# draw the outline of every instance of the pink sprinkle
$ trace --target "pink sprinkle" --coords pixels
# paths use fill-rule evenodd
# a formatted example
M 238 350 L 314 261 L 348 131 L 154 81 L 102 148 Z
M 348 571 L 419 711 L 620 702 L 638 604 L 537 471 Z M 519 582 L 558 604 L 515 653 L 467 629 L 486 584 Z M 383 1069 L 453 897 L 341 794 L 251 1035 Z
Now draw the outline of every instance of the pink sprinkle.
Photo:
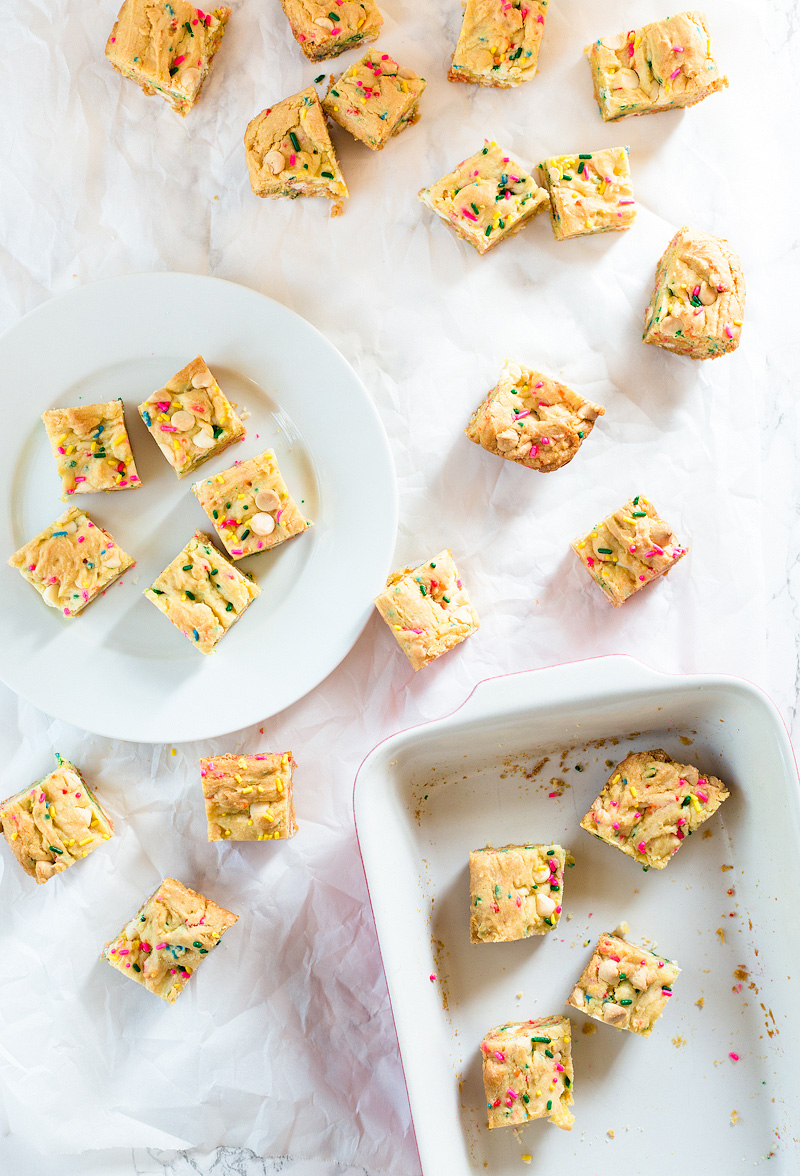
M 587 563 L 590 568 L 594 567 L 595 559 L 591 557 L 587 557 Z
M 669 76 L 670 81 L 674 80 L 681 72 L 681 67 L 677 67 Z
M 533 444 L 530 449 L 529 456 L 537 457 L 538 452 L 538 446 L 535 444 Z
M 678 47 L 674 46 L 672 50 L 674 52 L 679 53 L 684 51 L 683 47 Z
M 559 1072 L 563 1072 L 565 1068 L 562 1064 L 558 1063 L 557 1065 L 556 1063 L 556 1070 Z
M 542 381 L 539 381 L 534 387 L 535 390 L 540 388 L 544 385 Z
M 637 846 L 638 852 L 644 854 L 646 850 L 646 844 L 644 841 L 640 841 Z
M 650 558 L 654 556 L 656 554 L 655 550 L 651 550 L 647 552 L 646 552 L 644 556 L 644 558 Z
M 557 791 L 553 791 L 549 793 L 548 794 L 549 799 L 550 798 L 558 796 L 558 792 Z
M 544 19 L 543 15 L 539 14 L 537 17 L 537 23 L 544 24 Z
M 468 218 L 473 222 L 477 222 L 477 216 L 471 211 L 464 207 L 461 211 L 464 216 Z
M 517 907 L 521 907 L 522 903 L 521 902 L 521 898 L 517 895 L 515 902 L 516 900 L 516 905 Z
M 185 59 L 185 55 L 180 55 L 175 58 L 173 64 L 176 66 L 181 64 Z
M 515 1091 L 508 1089 L 507 1092 L 509 1099 L 513 1100 L 517 1098 L 518 1097 Z
M 463 587 L 462 583 L 460 579 L 456 579 L 456 583 L 458 588 L 460 589 Z
M 645 581 L 646 577 L 642 574 L 643 575 L 639 575 L 638 579 L 641 581 Z
M 39 802 L 41 803 L 45 802 L 46 798 L 46 796 L 44 792 L 42 792 L 39 797 Z
M 291 152 L 290 157 L 290 166 L 295 166 L 296 162 L 296 154 Z
M 556 909 L 556 913 L 559 914 L 562 912 L 562 908 L 561 906 L 557 906 Z
M 542 437 L 542 445 L 546 445 L 550 444 L 550 439 L 547 437 Z
M 331 32 L 331 36 L 335 36 L 340 34 L 341 30 L 339 27 L 335 27 Z
M 87 479 L 83 476 L 78 476 L 75 478 L 75 482 L 78 483 L 85 481 Z
M 239 548 L 237 549 L 231 549 L 231 554 L 236 555 L 242 555 L 243 553 L 243 549 Z
M 177 432 L 178 431 L 176 427 L 169 425 L 163 424 L 159 427 L 161 431 Z
M 525 410 L 516 415 L 515 419 L 518 420 L 522 419 L 530 415 L 530 410 Z
M 730 1052 L 728 1056 L 734 1061 L 738 1061 L 739 1060 L 739 1056 L 738 1054 L 734 1052 Z
M 306 36 L 303 34 L 299 34 L 298 39 L 303 42 L 306 40 Z M 197 23 L 196 21 L 192 23 Z
M 501 1052 L 495 1050 L 494 1055 L 498 1061 L 503 1062 L 505 1061 L 505 1055 Z
M 429 979 L 431 982 L 435 982 L 437 978 L 436 974 L 430 974 Z
M 130 953 L 129 949 L 118 949 L 118 954 L 123 956 L 126 955 L 130 954 Z
M 632 205 L 636 202 L 633 200 L 619 200 L 618 203 L 620 205 Z
M 158 950 L 165 949 L 167 946 L 166 942 L 162 942 L 155 945 L 157 951 Z
M 63 446 L 58 446 L 58 452 L 63 455 L 67 452 Z
M 707 795 L 703 794 L 698 791 L 697 794 L 699 800 L 703 803 L 707 803 L 708 799 Z
M 280 522 L 280 519 L 284 508 L 280 508 L 276 513 L 275 519 L 276 523 L 276 524 Z
M 552 873 L 556 872 L 558 868 L 558 864 L 554 859 L 550 859 L 549 863 L 549 868 Z
M 728 338 L 732 339 L 734 336 L 733 332 L 730 326 L 726 326 L 725 328 L 725 332 Z
M 633 554 L 636 550 L 636 545 L 634 544 L 629 547 L 629 551 Z
M 612 824 L 615 831 L 619 830 L 619 823 L 616 822 Z

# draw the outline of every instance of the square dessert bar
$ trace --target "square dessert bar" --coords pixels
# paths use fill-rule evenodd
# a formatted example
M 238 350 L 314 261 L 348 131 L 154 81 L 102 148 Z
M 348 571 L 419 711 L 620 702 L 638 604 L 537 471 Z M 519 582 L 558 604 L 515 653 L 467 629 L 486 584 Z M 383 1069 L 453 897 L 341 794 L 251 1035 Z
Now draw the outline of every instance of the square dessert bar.
M 588 963 L 577 982 L 567 1003 L 597 1020 L 642 1036 L 648 1037 L 672 994 L 672 985 L 681 971 L 675 962 L 629 942 L 613 934 L 607 933 L 600 936 Z
M 125 424 L 122 399 L 110 402 L 46 411 L 42 417 L 61 480 L 64 499 L 74 494 L 122 490 L 140 485 Z
M 389 55 L 370 50 L 363 58 L 348 69 L 337 80 L 332 78 L 322 106 L 327 115 L 356 138 L 374 150 L 381 150 L 392 136 L 398 134 L 418 121 L 420 116 L 418 100 L 426 85 L 425 81 L 408 68 L 400 67 Z
M 199 760 L 208 824 L 208 841 L 229 840 L 236 841 L 282 839 L 294 836 L 297 830 L 293 800 L 293 772 L 296 765 L 291 752 L 248 755 L 226 754 Z
M 119 547 L 108 532 L 93 522 L 85 512 L 73 506 L 8 559 L 8 564 L 18 569 L 49 606 L 59 609 L 68 617 L 75 616 L 136 562 Z
M 202 653 L 210 654 L 225 634 L 242 615 L 261 590 L 254 582 L 235 568 L 212 544 L 205 534 L 198 532 L 144 593 Z
M 570 544 L 580 560 L 614 606 L 620 606 L 633 594 L 661 575 L 666 575 L 689 549 L 679 544 L 673 531 L 645 497 L 638 495 L 601 521 L 587 534 Z
M 711 49 L 711 39 L 704 14 L 691 10 L 626 32 L 597 40 L 585 50 L 591 67 L 595 95 L 603 120 L 610 121 L 625 117 L 690 106 L 728 85 L 727 78 L 721 75 Z
M 281 0 L 281 4 L 290 25 L 292 33 L 307 58 L 312 61 L 319 61 L 336 56 L 359 45 L 375 41 L 384 21 L 374 0 L 303 0 Z
M 683 226 L 672 240 L 658 263 L 653 292 L 645 314 L 644 341 L 695 359 L 712 359 L 736 349 L 740 342 L 745 300 L 745 281 L 739 258 L 725 239 Z
M 535 75 L 548 4 L 548 0 L 464 0 L 463 22 L 448 77 L 452 81 L 460 81 L 484 86 L 508 88 L 530 79 Z
M 548 376 L 507 360 L 498 382 L 474 413 L 465 431 L 468 438 L 491 453 L 540 472 L 551 472 L 570 462 L 592 429 L 597 417 L 604 414 L 604 408 L 586 400 L 566 386 Z
M 139 406 L 138 410 L 147 428 L 179 478 L 193 472 L 205 461 L 245 437 L 245 427 L 201 356 L 197 356 Z
M 105 946 L 103 955 L 109 964 L 169 1003 L 174 1002 L 204 958 L 219 942 L 225 931 L 238 921 L 239 917 L 169 876 L 148 899 L 119 935 Z
M 0 829 L 23 870 L 41 884 L 88 855 L 113 835 L 113 823 L 85 782 L 77 767 L 56 753 L 57 768 L 37 783 L 0 803 Z
M 455 170 L 430 187 L 419 191 L 419 199 L 450 225 L 454 231 L 482 254 L 506 238 L 516 234 L 534 216 L 548 205 L 548 196 L 528 171 L 494 142 L 485 141 L 484 147 L 474 155 L 461 162 Z
M 233 466 L 210 478 L 192 485 L 192 490 L 211 521 L 227 551 L 235 561 L 266 549 L 271 549 L 309 528 L 313 524 L 305 519 L 283 480 L 274 452 L 268 451 Z
M 550 211 L 554 235 L 559 240 L 597 233 L 629 229 L 634 222 L 636 214 L 629 163 L 629 147 L 616 147 L 590 153 L 548 158 L 539 165 L 541 180 L 550 197 Z
M 450 549 L 446 549 L 432 559 L 414 568 L 407 567 L 390 575 L 386 587 L 374 602 L 415 671 L 428 664 L 472 634 L 479 626 L 479 620 L 461 580 Z
M 470 938 L 473 943 L 513 941 L 535 935 L 543 935 L 558 925 L 562 908 L 565 850 L 558 844 L 529 844 L 477 850 L 470 853 Z
M 602 791 L 581 821 L 582 828 L 633 858 L 647 868 L 663 869 L 678 850 L 684 840 L 717 811 L 722 802 L 730 795 L 726 786 L 716 777 L 701 774 L 695 766 L 677 763 L 661 748 L 647 752 L 631 754 L 614 769 Z
M 481 1044 L 483 1076 L 487 1105 L 489 1129 L 506 1126 L 518 1127 L 533 1119 L 547 1118 L 561 1129 L 571 1130 L 575 1118 L 568 1108 L 572 1102 L 573 1070 L 571 1054 L 571 1027 L 569 1019 L 563 1016 L 551 1016 L 518 1023 L 510 1023 L 491 1030 Z
M 106 44 L 105 55 L 116 70 L 139 85 L 145 94 L 160 93 L 181 116 L 185 116 L 198 99 L 213 58 L 220 44 L 231 9 L 221 5 L 208 14 L 184 0 L 125 0 Z
M 247 165 L 251 187 L 255 195 L 264 198 L 296 198 L 300 196 L 321 196 L 332 200 L 331 217 L 342 213 L 342 200 L 349 195 L 328 131 L 324 115 L 316 90 L 311 86 L 297 94 L 283 100 L 259 113 L 249 122 L 244 139 Z

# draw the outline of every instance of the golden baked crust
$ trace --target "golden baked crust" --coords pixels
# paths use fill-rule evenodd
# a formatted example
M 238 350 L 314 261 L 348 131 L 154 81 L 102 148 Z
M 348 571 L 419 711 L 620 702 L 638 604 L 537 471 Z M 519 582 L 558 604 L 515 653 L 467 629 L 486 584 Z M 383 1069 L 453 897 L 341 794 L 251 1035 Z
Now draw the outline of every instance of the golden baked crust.
M 204 654 L 212 653 L 222 638 L 260 593 L 261 589 L 220 554 L 205 534 L 198 532 L 144 593 L 175 626 Z
M 216 456 L 233 443 L 245 437 L 246 430 L 235 409 L 224 394 L 202 356 L 198 356 L 170 379 L 166 385 L 152 393 L 138 408 L 145 425 L 179 478 L 193 472 L 210 457 Z
M 456 169 L 431 186 L 419 191 L 419 199 L 450 225 L 453 230 L 482 254 L 503 240 L 517 233 L 534 216 L 549 204 L 547 194 L 528 171 L 494 142 L 486 140 L 481 150 L 458 165 Z
M 291 495 L 281 474 L 274 451 L 267 450 L 251 459 L 240 462 L 212 477 L 192 485 L 193 492 L 212 523 L 231 558 L 237 560 L 258 552 L 269 550 L 308 529 L 313 524 L 304 517 L 297 503 Z
M 420 116 L 418 100 L 427 83 L 408 68 L 401 67 L 388 55 L 370 49 L 363 58 L 348 69 L 337 79 L 331 78 L 326 96 L 322 99 L 322 107 L 328 116 L 373 150 L 381 150 L 390 139 L 418 121 Z
M 589 58 L 595 94 L 604 121 L 690 106 L 728 85 L 727 78 L 721 75 L 711 49 L 711 40 L 704 13 L 689 11 L 629 31 L 597 40 L 585 50 Z
M 604 408 L 586 400 L 566 386 L 548 376 L 507 360 L 498 382 L 474 413 L 465 431 L 468 438 L 491 453 L 539 472 L 550 472 L 560 468 L 571 460 L 591 431 L 598 416 L 605 414 Z
M 563 1130 L 571 1130 L 575 1118 L 568 1108 L 572 1102 L 573 1070 L 571 1054 L 571 1027 L 569 1019 L 563 1016 L 552 1016 L 516 1023 L 509 1023 L 491 1030 L 481 1044 L 482 1065 L 489 1128 L 520 1126 L 533 1119 L 546 1118 Z
M 294 836 L 297 830 L 293 800 L 293 774 L 296 764 L 290 751 L 283 753 L 259 753 L 254 755 L 226 754 L 200 759 L 200 768 L 207 815 L 209 841 L 228 840 L 237 841 L 283 839 Z
M 0 828 L 17 860 L 26 873 L 42 884 L 89 854 L 113 835 L 113 822 L 85 782 L 77 767 L 56 753 L 57 768 L 35 784 L 0 803 Z
M 450 548 L 415 568 L 408 567 L 394 573 L 388 578 L 386 588 L 373 602 L 416 672 L 472 634 L 479 626 L 479 620 L 461 580 Z
M 513 941 L 535 935 L 543 935 L 558 925 L 562 909 L 564 874 L 566 855 L 563 848 L 556 844 L 528 844 L 476 850 L 470 853 L 470 938 L 473 943 Z
M 327 0 L 281 0 L 281 5 L 288 20 L 294 37 L 307 58 L 312 61 L 321 61 L 338 55 L 359 45 L 375 41 L 384 22 L 375 0 L 339 0 L 333 5 Z
M 109 964 L 169 1003 L 174 1003 L 191 975 L 218 943 L 225 931 L 238 921 L 239 917 L 169 876 L 146 901 L 135 916 L 115 939 L 106 944 L 103 955 Z
M 125 0 L 106 44 L 105 55 L 116 70 L 139 85 L 145 94 L 160 93 L 181 116 L 185 116 L 198 99 L 213 58 L 220 44 L 231 9 L 221 5 L 208 14 L 184 0 Z
M 56 520 L 9 558 L 8 564 L 18 569 L 23 576 L 38 592 L 46 604 L 61 611 L 67 617 L 75 616 L 136 562 L 113 539 L 111 535 L 92 521 L 86 513 L 73 505 Z
M 125 424 L 122 399 L 107 402 L 46 411 L 42 417 L 62 484 L 63 499 L 75 494 L 130 489 L 140 485 Z
M 745 281 L 739 258 L 725 239 L 683 226 L 671 241 L 657 266 L 653 293 L 645 314 L 643 341 L 698 360 L 713 359 L 736 349 L 740 342 L 745 300 Z
M 556 239 L 563 240 L 596 233 L 625 230 L 632 227 L 636 214 L 629 163 L 629 147 L 616 147 L 594 152 L 550 158 L 539 164 L 538 171 L 543 186 L 549 194 L 552 227 Z
M 612 934 L 605 933 L 600 936 L 589 961 L 574 988 L 567 1004 L 606 1024 L 647 1037 L 672 996 L 672 986 L 681 970 L 675 962 Z
M 317 93 L 312 85 L 304 90 L 269 107 L 254 117 L 248 125 L 244 138 L 247 165 L 252 191 L 261 198 L 296 198 L 300 196 L 322 196 L 332 200 L 331 217 L 342 213 L 342 200 L 350 196 L 337 160 Z
M 464 0 L 463 22 L 448 77 L 452 81 L 458 81 L 490 87 L 506 88 L 521 84 L 535 75 L 549 0 Z
M 652 504 L 643 495 L 637 495 L 596 525 L 591 531 L 572 542 L 571 546 L 586 569 L 614 606 L 620 606 L 633 594 L 661 575 L 665 575 L 689 550 L 680 544 L 670 526 L 660 517 Z
M 647 868 L 663 869 L 685 840 L 716 811 L 729 794 L 727 787 L 717 778 L 703 774 L 694 766 L 675 762 L 662 748 L 630 755 L 613 770 L 605 786 L 581 822 L 582 828 L 617 848 Z

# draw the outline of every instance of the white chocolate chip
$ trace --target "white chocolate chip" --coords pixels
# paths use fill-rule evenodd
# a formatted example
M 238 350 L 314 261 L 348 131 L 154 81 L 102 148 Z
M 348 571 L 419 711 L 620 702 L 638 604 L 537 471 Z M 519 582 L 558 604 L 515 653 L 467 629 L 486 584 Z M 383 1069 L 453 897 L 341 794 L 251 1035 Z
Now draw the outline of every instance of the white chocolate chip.
M 200 70 L 196 67 L 191 66 L 184 69 L 178 76 L 177 80 L 180 86 L 185 90 L 192 90 L 198 85 L 200 78 Z
M 615 88 L 621 88 L 627 90 L 639 89 L 640 81 L 639 76 L 635 70 L 625 68 L 621 68 L 614 76 Z
M 87 826 L 87 829 L 91 824 L 93 813 L 92 809 L 88 806 L 79 806 L 74 809 L 73 814 L 75 820 L 81 822 Z
M 179 431 L 184 432 L 192 428 L 195 423 L 195 418 L 194 414 L 184 409 L 181 409 L 174 413 L 169 421 Z
M 118 550 L 115 548 L 106 552 L 103 558 L 105 566 L 109 568 L 117 568 L 121 566 L 121 557 Z
M 285 159 L 281 151 L 275 149 L 268 152 L 264 158 L 264 164 L 271 170 L 273 174 L 279 174 L 285 169 L 286 163 Z
M 129 922 L 126 927 L 124 932 L 126 940 L 131 941 L 138 938 L 139 930 L 139 919 L 134 919 Z
M 68 533 L 66 534 L 74 534 L 78 528 L 78 523 L 74 520 L 72 520 L 63 525 L 62 529 Z
M 589 404 L 585 404 L 579 409 L 577 415 L 583 420 L 592 421 L 597 420 L 598 412 L 595 406 Z
M 213 448 L 216 443 L 213 434 L 204 429 L 200 429 L 191 439 L 195 447 L 202 450 L 207 450 Z
M 717 293 L 711 287 L 704 283 L 701 287 L 698 296 L 701 303 L 706 306 L 712 305 L 716 301 Z
M 629 981 L 634 989 L 638 991 L 644 991 L 648 986 L 648 977 L 646 967 L 640 967 L 628 977 Z
M 603 959 L 598 968 L 598 976 L 600 980 L 607 984 L 615 984 L 619 977 L 619 968 L 613 960 Z
M 250 527 L 255 534 L 266 536 L 272 533 L 275 528 L 275 521 L 272 515 L 264 512 L 261 512 L 254 515 L 250 520 Z
M 627 1016 L 626 1009 L 612 1002 L 608 1002 L 603 1006 L 602 1015 L 605 1022 L 611 1024 L 616 1024 L 624 1020 Z
M 319 26 L 330 32 L 334 29 L 334 23 L 326 17 L 320 17 L 315 19 L 314 23 Z
M 212 386 L 214 383 L 214 378 L 210 371 L 207 370 L 196 373 L 192 378 L 191 383 L 193 388 L 206 388 Z
M 603 46 L 614 51 L 621 49 L 625 44 L 627 40 L 627 35 L 623 33 L 621 34 L 604 37 L 601 42 Z
M 540 884 L 547 882 L 550 876 L 550 871 L 548 867 L 545 867 L 533 874 L 533 880 L 535 883 Z
M 556 183 L 560 181 L 561 177 L 561 171 L 555 166 L 548 168 L 548 174 L 551 182 Z
M 578 1006 L 583 1006 L 585 999 L 585 995 L 582 989 L 576 986 L 573 990 L 570 1000 L 573 1005 Z
M 535 900 L 537 912 L 542 918 L 546 918 L 553 914 L 556 908 L 556 903 L 547 895 L 543 893 L 536 893 Z
M 406 67 L 398 67 L 397 72 L 397 76 L 408 80 L 417 80 L 417 75 L 411 70 Z
M 44 591 L 43 596 L 44 602 L 53 607 L 59 607 L 59 584 L 50 584 Z
M 256 820 L 260 820 L 265 819 L 271 822 L 275 820 L 269 804 L 265 803 L 251 804 L 249 809 L 251 817 Z
M 522 373 L 521 367 L 517 363 L 509 362 L 506 366 L 506 376 L 515 384 L 520 380 Z
M 280 499 L 277 493 L 270 489 L 263 489 L 258 491 L 255 497 L 255 504 L 260 511 L 272 511 L 277 510 L 280 505 Z

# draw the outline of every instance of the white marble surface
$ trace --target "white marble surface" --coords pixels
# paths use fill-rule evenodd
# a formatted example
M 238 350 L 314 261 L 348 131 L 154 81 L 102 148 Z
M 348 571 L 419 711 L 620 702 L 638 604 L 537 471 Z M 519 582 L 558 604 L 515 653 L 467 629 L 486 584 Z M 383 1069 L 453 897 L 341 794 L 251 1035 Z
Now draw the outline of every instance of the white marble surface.
M 340 348 L 372 392 L 392 442 L 402 501 L 397 563 L 453 546 L 484 623 L 478 635 L 437 665 L 414 677 L 376 616 L 344 663 L 314 694 L 258 728 L 218 742 L 171 749 L 109 744 L 65 727 L 1 690 L 0 757 L 8 792 L 44 770 L 55 747 L 103 777 L 140 853 L 159 868 L 172 862 L 169 838 L 140 811 L 145 785 L 155 813 L 192 801 L 197 757 L 227 747 L 292 745 L 307 777 L 298 803 L 301 832 L 286 858 L 277 903 L 258 912 L 271 930 L 273 950 L 258 999 L 257 1044 L 242 1061 L 193 1054 L 173 1092 L 149 1106 L 146 1084 L 114 1069 L 100 1052 L 27 1047 L 14 1028 L 28 978 L 40 975 L 46 946 L 36 934 L 42 904 L 53 919 L 59 899 L 27 888 L 0 853 L 0 973 L 6 996 L 0 1015 L 0 1171 L 74 1173 L 242 1176 L 416 1176 L 419 1170 L 387 997 L 353 831 L 350 801 L 355 768 L 374 743 L 397 729 L 450 711 L 487 675 L 613 652 L 632 652 L 663 671 L 733 673 L 755 680 L 773 697 L 797 740 L 800 607 L 800 415 L 797 404 L 797 153 L 798 17 L 794 0 L 706 0 L 717 51 L 732 87 L 693 110 L 606 127 L 597 115 L 581 50 L 590 39 L 676 10 L 645 0 L 584 0 L 553 0 L 537 79 L 517 91 L 493 93 L 447 84 L 444 71 L 459 24 L 458 1 L 385 0 L 381 47 L 429 78 L 421 123 L 376 155 L 339 133 L 335 138 L 352 196 L 343 218 L 328 221 L 322 202 L 260 202 L 250 194 L 240 142 L 248 119 L 262 106 L 306 85 L 323 69 L 305 61 L 291 39 L 276 0 L 235 0 L 233 17 L 202 102 L 185 122 L 112 72 L 101 53 L 115 14 L 116 0 L 21 0 L 0 12 L 4 47 L 0 165 L 0 327 L 54 295 L 105 276 L 165 268 L 218 275 L 263 290 L 308 318 Z M 424 210 L 414 193 L 478 146 L 488 135 L 526 159 L 628 142 L 641 215 L 630 234 L 556 244 L 544 219 L 481 260 Z M 657 258 L 675 228 L 685 221 L 729 237 L 742 254 L 749 290 L 743 343 L 736 355 L 702 366 L 641 346 L 638 328 Z M 466 443 L 460 430 L 507 355 L 554 371 L 604 403 L 608 412 L 575 462 L 550 479 L 528 474 Z M 638 490 L 650 495 L 693 549 L 670 579 L 612 612 L 566 552 L 569 537 Z M 115 991 L 97 964 L 90 993 L 113 1023 Z M 59 1043 L 65 1010 L 56 992 L 48 1009 Z M 250 1037 L 232 1028 L 233 1055 Z M 148 1046 L 159 1040 L 156 1018 L 149 1022 Z

